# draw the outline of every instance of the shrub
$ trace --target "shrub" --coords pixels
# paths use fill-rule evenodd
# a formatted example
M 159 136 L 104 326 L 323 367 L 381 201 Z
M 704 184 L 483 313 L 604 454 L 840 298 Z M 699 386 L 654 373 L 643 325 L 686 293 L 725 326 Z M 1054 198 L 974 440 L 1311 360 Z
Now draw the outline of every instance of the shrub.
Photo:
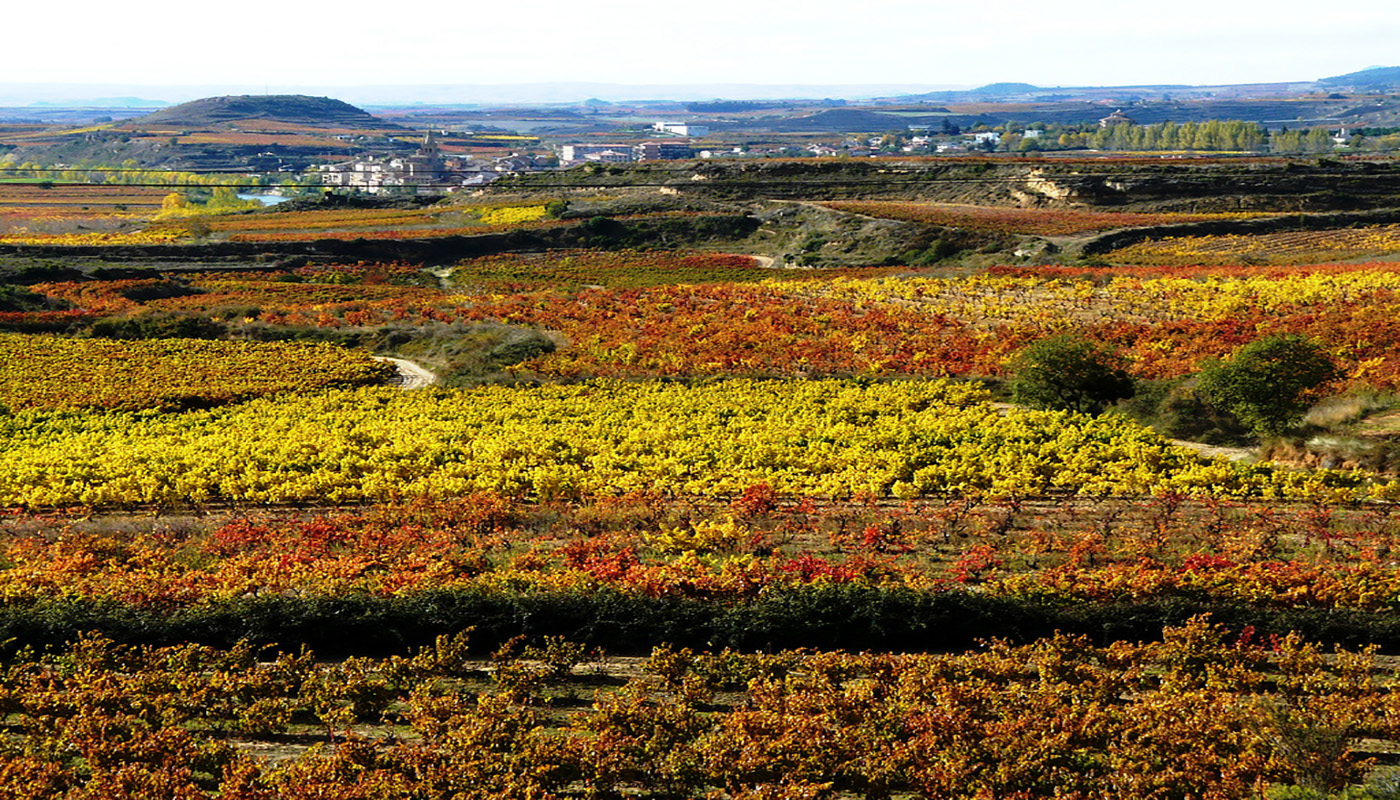
M 1097 344 L 1076 336 L 1066 334 L 1039 340 L 1020 350 L 1012 360 L 1010 387 L 1014 401 L 1036 408 L 1097 414 L 1117 400 L 1133 397 L 1136 384 L 1123 368 L 1121 357 Z
M 42 295 L 4 284 L 0 284 L 0 312 L 27 312 L 46 308 L 46 298 Z
M 1246 443 L 1252 438 L 1250 430 L 1230 414 L 1209 404 L 1198 394 L 1195 379 L 1152 381 L 1140 383 L 1136 395 L 1124 406 L 1127 413 L 1137 420 L 1158 430 L 1168 437 L 1216 445 L 1233 445 Z
M 123 317 L 112 317 L 99 320 L 90 325 L 89 334 L 97 338 L 143 340 L 176 338 L 217 339 L 225 335 L 226 327 L 221 323 L 202 316 L 171 313 L 154 313 Z
M 1318 344 L 1297 334 L 1269 336 L 1242 346 L 1227 361 L 1213 360 L 1204 363 L 1198 379 L 1197 391 L 1207 402 L 1230 413 L 1261 436 L 1274 436 L 1298 425 L 1319 388 L 1339 375 L 1334 361 Z

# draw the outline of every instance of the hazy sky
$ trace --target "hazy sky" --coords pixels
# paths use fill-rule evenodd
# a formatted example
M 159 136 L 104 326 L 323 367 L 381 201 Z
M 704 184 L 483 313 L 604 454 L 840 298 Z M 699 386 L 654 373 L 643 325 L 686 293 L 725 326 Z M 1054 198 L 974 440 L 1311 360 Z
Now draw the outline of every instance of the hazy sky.
M 1400 65 L 1400 5 L 1393 0 L 1349 0 L 1332 8 L 1312 2 L 1230 3 L 1213 0 L 1175 0 L 1163 3 L 1093 0 L 954 0 L 777 3 L 751 0 L 709 0 L 703 3 L 560 0 L 483 4 L 440 0 L 364 4 L 261 0 L 203 4 L 171 0 L 75 0 L 55 6 L 40 2 L 13 3 L 4 14 L 7 41 L 0 53 L 2 83 L 213 84 L 255 86 L 401 84 L 505 84 L 570 81 L 646 84 L 716 83 L 859 84 L 881 83 L 979 85 L 1001 80 L 1045 85 L 1195 84 L 1309 80 L 1378 65 Z

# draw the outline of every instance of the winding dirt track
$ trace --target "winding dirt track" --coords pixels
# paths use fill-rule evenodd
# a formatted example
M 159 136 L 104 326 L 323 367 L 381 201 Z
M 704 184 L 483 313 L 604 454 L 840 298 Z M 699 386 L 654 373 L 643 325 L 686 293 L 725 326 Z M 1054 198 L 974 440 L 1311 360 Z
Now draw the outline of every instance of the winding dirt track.
M 1259 452 L 1257 448 L 1234 447 L 1212 445 L 1176 439 L 1171 439 L 1172 444 L 1194 450 L 1207 457 L 1220 457 L 1232 461 L 1244 461 L 1258 458 Z
M 424 388 L 438 383 L 438 376 L 425 368 L 408 360 L 390 357 L 374 356 L 375 360 L 392 364 L 398 373 L 392 382 L 402 390 L 415 390 Z

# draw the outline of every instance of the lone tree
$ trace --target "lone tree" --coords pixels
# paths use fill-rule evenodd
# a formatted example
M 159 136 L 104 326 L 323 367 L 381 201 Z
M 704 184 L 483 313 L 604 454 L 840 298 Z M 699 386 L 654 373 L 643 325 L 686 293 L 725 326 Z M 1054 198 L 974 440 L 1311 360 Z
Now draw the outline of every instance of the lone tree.
M 1337 369 L 1332 358 L 1315 342 L 1296 334 L 1286 334 L 1266 337 L 1242 346 L 1227 360 L 1211 360 L 1204 364 L 1198 378 L 1197 393 L 1208 402 L 1230 413 L 1261 436 L 1275 436 L 1299 424 L 1318 388 L 1338 376 Z
M 1074 335 L 1062 334 L 1037 341 L 1019 351 L 1010 363 L 1012 397 L 1017 402 L 1035 408 L 1072 411 L 1097 415 L 1116 400 L 1133 397 L 1135 391 L 1134 381 L 1125 371 L 1122 357 L 1101 345 Z

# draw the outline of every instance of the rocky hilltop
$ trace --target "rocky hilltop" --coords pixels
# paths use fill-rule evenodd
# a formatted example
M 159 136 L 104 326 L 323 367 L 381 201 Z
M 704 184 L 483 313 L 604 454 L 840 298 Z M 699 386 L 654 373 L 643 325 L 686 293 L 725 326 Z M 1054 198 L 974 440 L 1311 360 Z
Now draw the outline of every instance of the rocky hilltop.
M 114 164 L 132 162 L 143 167 L 183 170 L 299 170 L 325 156 L 329 135 L 351 134 L 354 152 L 387 155 L 411 151 L 413 146 L 397 140 L 410 131 L 337 99 L 300 95 L 204 97 L 110 126 L 55 132 L 50 138 L 28 142 L 10 151 L 10 159 L 43 163 Z
M 364 129 L 401 129 L 398 125 L 380 119 L 357 107 L 333 98 L 301 95 L 241 95 L 205 98 L 173 106 L 127 122 L 124 127 L 140 128 L 178 126 L 186 128 L 220 127 L 247 120 L 265 120 L 307 127 L 326 127 Z

